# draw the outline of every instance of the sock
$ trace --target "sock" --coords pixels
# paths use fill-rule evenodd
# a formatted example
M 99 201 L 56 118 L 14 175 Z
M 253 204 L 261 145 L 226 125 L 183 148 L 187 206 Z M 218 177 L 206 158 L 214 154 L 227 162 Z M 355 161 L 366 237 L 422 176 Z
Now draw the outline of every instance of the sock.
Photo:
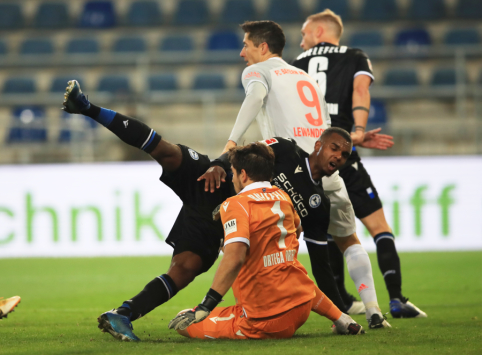
M 318 286 L 326 295 L 342 312 L 346 312 L 346 307 L 339 293 L 328 259 L 328 250 L 327 245 L 322 245 L 310 242 L 306 242 L 312 268 L 312 272 Z
M 315 286 L 315 290 L 316 294 L 315 298 L 312 301 L 312 310 L 318 314 L 327 318 L 334 322 L 339 319 L 342 313 L 333 303 L 319 288 Z
M 400 260 L 396 250 L 394 237 L 392 233 L 388 232 L 378 233 L 374 238 L 375 244 L 376 242 L 378 263 L 386 284 L 390 299 L 397 298 L 402 300 L 404 299 L 401 292 L 401 275 Z
M 117 310 L 117 312 L 130 318 L 130 320 L 135 320 L 145 315 L 160 305 L 166 302 L 177 294 L 178 289 L 170 276 L 166 274 L 164 274 L 150 281 L 141 292 L 130 300 L 124 302 Z
M 368 254 L 361 244 L 354 244 L 346 249 L 344 255 L 346 259 L 348 269 L 350 276 L 354 282 L 360 296 L 366 308 L 366 318 L 370 319 L 373 313 L 380 313 L 375 289 L 370 260 Z
M 346 306 L 349 307 L 353 301 L 345 287 L 344 268 L 344 261 L 343 254 L 338 247 L 334 241 L 330 240 L 329 239 L 328 244 L 329 258 L 330 264 L 337 286 L 338 290 L 343 301 Z
M 90 117 L 104 126 L 119 137 L 123 141 L 128 144 L 150 153 L 153 151 L 162 138 L 158 133 L 140 121 L 108 109 L 102 108 L 91 104 L 89 108 L 83 111 L 82 113 Z

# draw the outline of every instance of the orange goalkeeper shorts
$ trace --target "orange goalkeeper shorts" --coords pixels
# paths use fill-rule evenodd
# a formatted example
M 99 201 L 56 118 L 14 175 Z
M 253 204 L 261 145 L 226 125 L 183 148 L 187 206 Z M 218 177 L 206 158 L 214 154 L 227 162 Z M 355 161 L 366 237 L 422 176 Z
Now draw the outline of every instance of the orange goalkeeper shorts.
M 204 321 L 191 325 L 186 329 L 191 338 L 208 339 L 262 339 L 289 338 L 293 336 L 296 330 L 304 324 L 310 315 L 312 304 L 311 300 L 290 310 L 274 316 L 266 318 L 249 319 L 245 317 L 241 306 L 220 307 L 216 307 Z

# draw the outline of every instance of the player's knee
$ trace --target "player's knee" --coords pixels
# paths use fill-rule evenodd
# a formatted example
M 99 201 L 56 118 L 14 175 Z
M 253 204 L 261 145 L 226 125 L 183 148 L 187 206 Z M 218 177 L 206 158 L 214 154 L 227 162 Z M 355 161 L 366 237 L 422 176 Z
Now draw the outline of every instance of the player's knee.
M 341 237 L 333 236 L 333 239 L 343 254 L 351 245 L 361 244 L 355 233 L 352 234 L 346 237 Z

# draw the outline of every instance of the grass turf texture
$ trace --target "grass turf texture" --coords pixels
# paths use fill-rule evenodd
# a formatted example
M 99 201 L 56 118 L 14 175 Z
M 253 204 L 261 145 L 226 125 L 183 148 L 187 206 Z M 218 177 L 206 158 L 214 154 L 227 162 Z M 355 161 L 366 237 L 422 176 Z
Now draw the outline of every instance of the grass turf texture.
M 362 336 L 336 336 L 331 334 L 329 321 L 313 313 L 292 339 L 257 341 L 204 341 L 187 339 L 167 329 L 168 322 L 179 310 L 195 306 L 200 302 L 211 283 L 216 266 L 201 276 L 174 298 L 134 324 L 134 332 L 142 339 L 142 343 L 122 343 L 97 329 L 97 317 L 103 312 L 118 306 L 125 300 L 135 295 L 154 277 L 166 271 L 170 261 L 170 257 L 46 259 L 0 259 L 0 296 L 7 297 L 19 294 L 23 299 L 16 311 L 0 322 L 0 354 L 149 354 L 221 354 L 240 353 L 263 354 L 343 354 L 347 353 L 360 354 L 480 354 L 482 347 L 482 282 L 480 274 L 482 270 L 482 252 L 455 252 L 451 253 L 401 253 L 404 294 L 430 316 L 425 319 L 395 319 L 388 317 L 393 329 L 369 330 Z M 379 302 L 383 312 L 388 312 L 388 296 L 376 262 L 376 255 L 371 256 Z M 363 315 L 353 317 L 367 329 L 367 324 Z M 226 306 L 234 303 L 231 291 L 226 297 Z M 299 258 L 308 267 L 310 262 L 306 254 Z M 357 294 L 349 278 L 350 291 Z

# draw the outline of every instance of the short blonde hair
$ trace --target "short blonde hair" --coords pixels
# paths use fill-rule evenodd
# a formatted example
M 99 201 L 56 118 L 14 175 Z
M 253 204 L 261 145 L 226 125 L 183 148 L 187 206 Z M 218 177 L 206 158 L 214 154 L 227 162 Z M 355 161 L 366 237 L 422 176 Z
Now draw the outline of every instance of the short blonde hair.
M 340 39 L 343 33 L 343 25 L 341 17 L 333 12 L 333 11 L 329 9 L 325 9 L 324 11 L 310 16 L 306 19 L 307 21 L 318 22 L 323 22 L 327 23 L 332 26 L 332 27 L 335 31 L 335 35 Z

